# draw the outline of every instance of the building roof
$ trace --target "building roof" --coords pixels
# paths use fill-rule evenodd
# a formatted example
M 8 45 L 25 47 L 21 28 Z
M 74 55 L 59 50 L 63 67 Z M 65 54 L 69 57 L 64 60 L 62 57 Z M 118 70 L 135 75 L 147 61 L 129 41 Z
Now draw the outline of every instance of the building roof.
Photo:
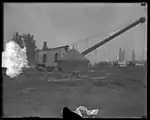
M 66 45 L 64 46 L 57 47 L 53 48 L 43 49 L 37 50 L 40 51 L 48 51 L 58 49 L 62 48 L 66 48 L 70 46 Z
M 59 59 L 58 61 L 65 60 L 78 61 L 90 61 L 82 55 L 76 50 L 75 49 L 71 49 L 71 50 L 67 52 L 67 54 L 60 58 Z

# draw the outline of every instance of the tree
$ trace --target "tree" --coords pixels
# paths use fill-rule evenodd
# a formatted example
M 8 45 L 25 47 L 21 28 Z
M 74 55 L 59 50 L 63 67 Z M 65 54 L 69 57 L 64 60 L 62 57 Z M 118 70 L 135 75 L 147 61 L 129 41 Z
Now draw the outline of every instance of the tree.
M 24 47 L 23 44 L 22 38 L 21 35 L 20 36 L 18 32 L 16 32 L 13 36 L 12 41 L 15 41 L 22 49 Z
M 36 41 L 34 39 L 33 35 L 29 34 L 30 33 L 27 34 L 23 33 L 23 35 L 19 35 L 19 34 L 17 31 L 13 36 L 12 40 L 16 42 L 21 48 L 26 47 L 26 53 L 29 66 L 30 65 L 34 65 L 36 62 Z

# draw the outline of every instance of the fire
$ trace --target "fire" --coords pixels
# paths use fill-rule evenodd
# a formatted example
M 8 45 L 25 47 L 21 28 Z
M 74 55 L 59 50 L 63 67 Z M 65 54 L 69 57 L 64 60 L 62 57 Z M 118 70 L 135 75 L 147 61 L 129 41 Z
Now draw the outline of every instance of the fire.
M 16 42 L 12 41 L 11 41 L 7 43 L 6 44 L 4 52 L 2 52 L 2 67 L 3 67 L 7 68 L 6 72 L 6 76 L 7 75 L 12 78 L 17 77 L 21 72 L 22 74 L 22 70 L 24 67 L 28 67 L 28 63 L 26 53 L 26 47 L 25 47 L 22 49 Z

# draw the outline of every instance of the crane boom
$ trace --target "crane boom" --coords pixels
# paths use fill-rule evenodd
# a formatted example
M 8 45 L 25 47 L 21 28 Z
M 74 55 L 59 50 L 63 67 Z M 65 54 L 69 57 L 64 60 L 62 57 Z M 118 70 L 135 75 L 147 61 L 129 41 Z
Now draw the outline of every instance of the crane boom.
M 97 44 L 93 46 L 81 53 L 82 55 L 86 55 L 99 47 L 110 41 L 114 38 L 125 32 L 130 29 L 141 23 L 144 23 L 145 22 L 145 18 L 143 17 L 141 17 L 141 18 L 129 25 L 123 29 L 122 29 L 114 34 L 105 39 L 99 43 L 97 43 Z

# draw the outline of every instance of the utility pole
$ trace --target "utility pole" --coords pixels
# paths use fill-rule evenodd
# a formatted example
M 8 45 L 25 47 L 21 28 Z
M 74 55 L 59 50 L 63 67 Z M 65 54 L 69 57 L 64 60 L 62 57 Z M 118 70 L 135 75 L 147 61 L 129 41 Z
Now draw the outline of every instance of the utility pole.
M 124 62 L 125 60 L 125 46 L 122 53 L 123 54 L 123 58 L 122 58 Z

